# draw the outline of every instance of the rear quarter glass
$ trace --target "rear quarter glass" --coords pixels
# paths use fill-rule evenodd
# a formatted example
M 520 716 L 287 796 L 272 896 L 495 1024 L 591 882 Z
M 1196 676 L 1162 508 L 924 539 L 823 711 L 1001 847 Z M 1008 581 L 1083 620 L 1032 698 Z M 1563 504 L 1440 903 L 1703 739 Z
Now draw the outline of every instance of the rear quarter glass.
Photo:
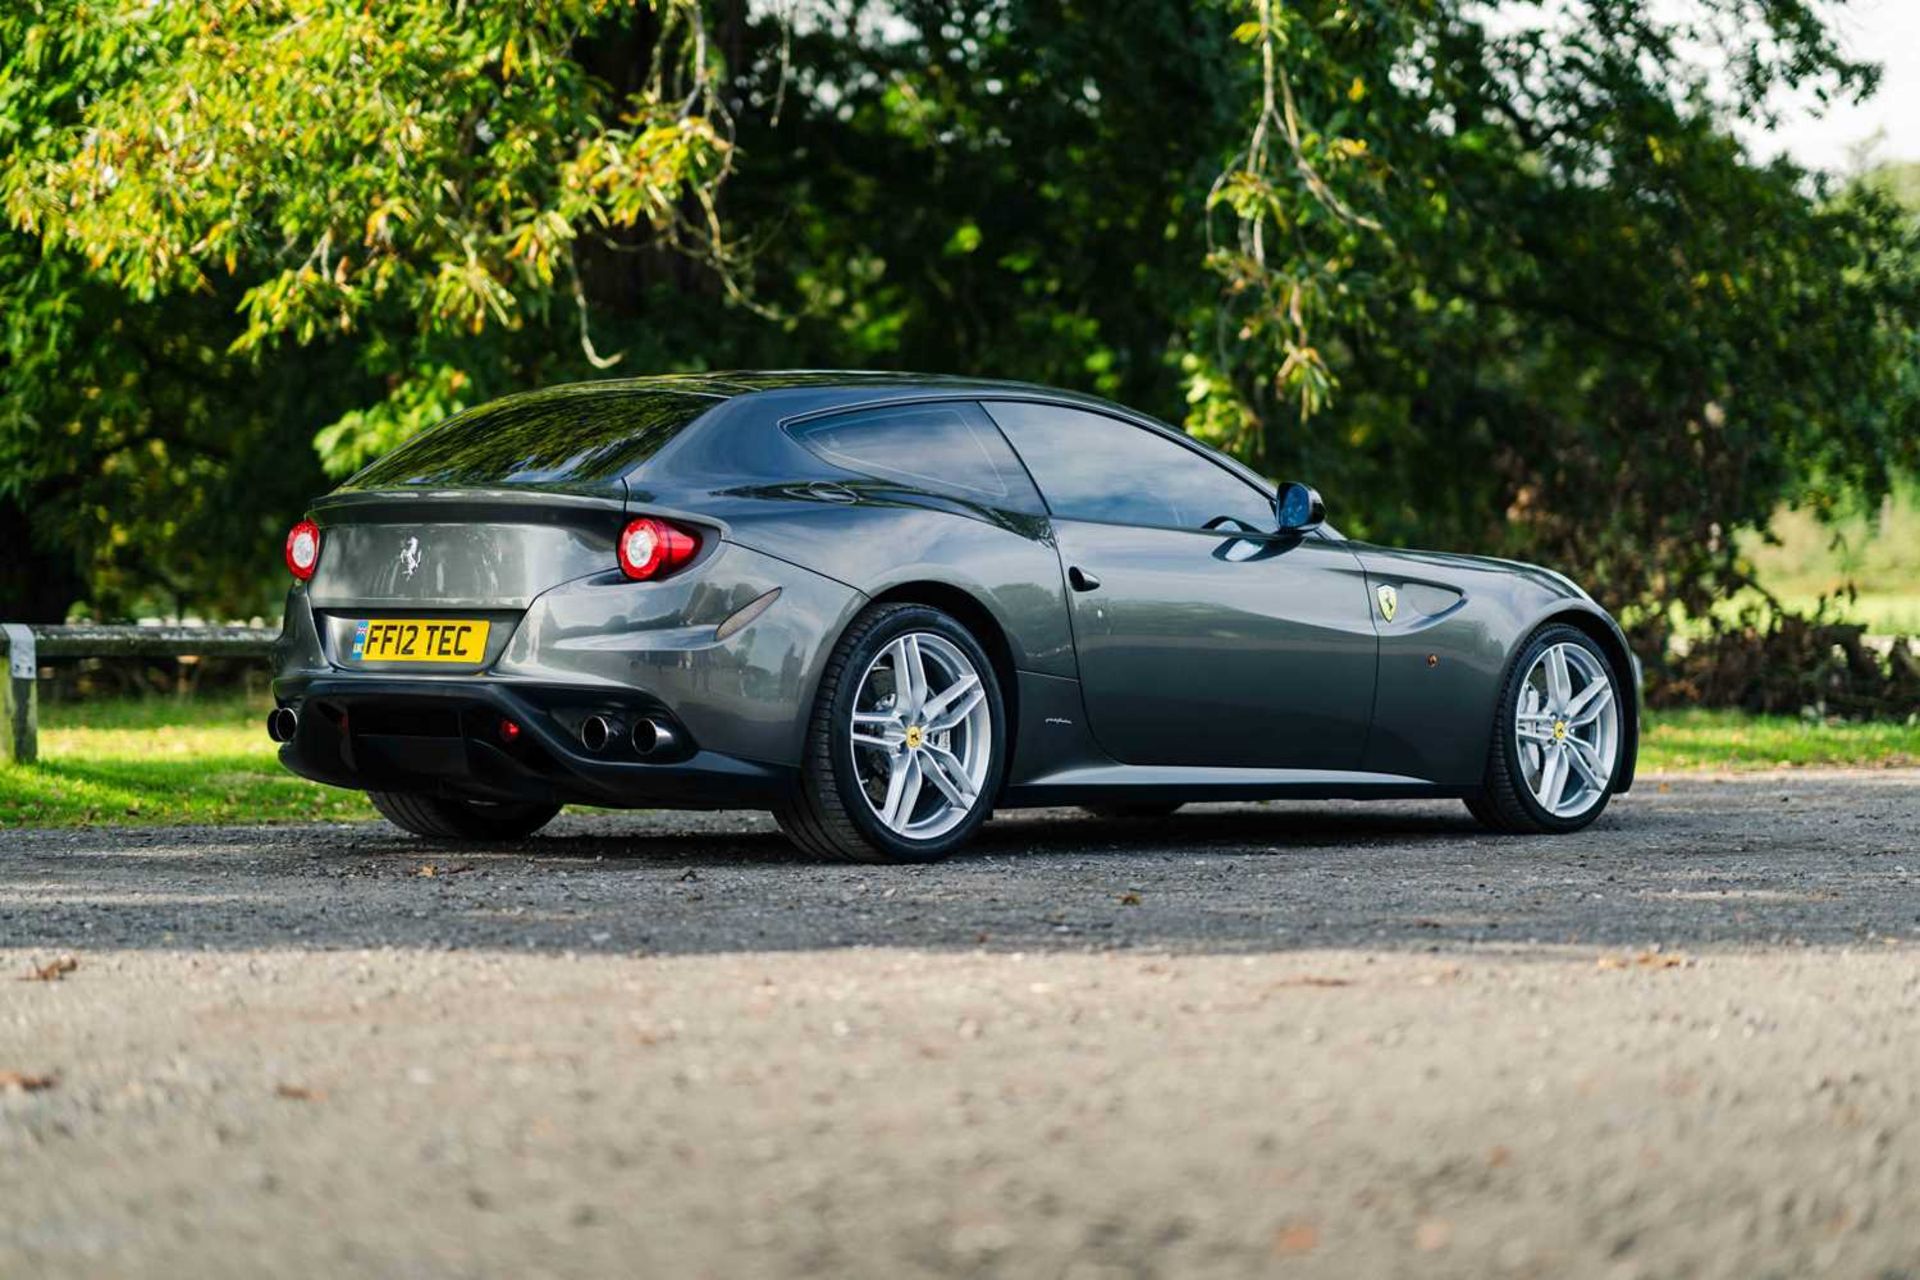
M 1045 512 L 1036 489 L 1004 436 L 977 403 L 958 401 L 877 407 L 803 421 L 789 428 L 790 434 L 821 459 L 842 470 L 974 503 L 1032 514 Z
M 681 390 L 585 384 L 507 397 L 453 417 L 418 436 L 356 474 L 340 490 L 346 492 L 413 487 L 467 488 L 522 485 L 593 492 L 618 487 L 623 477 L 654 456 L 688 426 L 722 400 L 717 396 Z

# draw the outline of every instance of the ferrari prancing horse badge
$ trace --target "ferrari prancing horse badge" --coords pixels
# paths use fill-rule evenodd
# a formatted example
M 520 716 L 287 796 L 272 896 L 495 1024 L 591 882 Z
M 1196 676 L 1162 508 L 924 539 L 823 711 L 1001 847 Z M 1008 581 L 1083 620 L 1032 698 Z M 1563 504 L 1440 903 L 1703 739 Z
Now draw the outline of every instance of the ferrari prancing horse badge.
M 1383 619 L 1388 622 L 1393 621 L 1397 611 L 1397 592 L 1393 586 L 1384 584 L 1377 587 L 1376 592 Z

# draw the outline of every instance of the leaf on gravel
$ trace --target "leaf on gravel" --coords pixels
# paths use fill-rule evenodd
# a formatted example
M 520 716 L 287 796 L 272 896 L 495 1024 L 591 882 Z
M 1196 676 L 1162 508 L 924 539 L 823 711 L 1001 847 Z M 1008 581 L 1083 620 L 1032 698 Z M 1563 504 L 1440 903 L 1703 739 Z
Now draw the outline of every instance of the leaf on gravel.
M 472 870 L 471 864 L 460 864 L 449 866 L 441 866 L 431 863 L 420 864 L 412 874 L 421 878 L 431 878 L 461 874 Z
M 1280 981 L 1274 985 L 1278 987 L 1298 987 L 1335 988 L 1355 985 L 1353 980 L 1344 978 L 1310 975 Z
M 1596 961 L 1596 967 L 1605 970 L 1622 970 L 1634 968 L 1667 969 L 1685 967 L 1691 963 L 1691 958 L 1683 953 L 1650 949 L 1627 955 L 1603 955 Z
M 30 965 L 29 974 L 19 980 L 49 982 L 62 980 L 65 975 L 76 970 L 78 966 L 77 958 L 67 953 L 44 965 Z
M 0 1070 L 0 1092 L 8 1093 L 21 1092 L 35 1092 L 53 1088 L 57 1083 L 57 1077 L 50 1075 L 34 1075 L 8 1070 Z
M 1142 903 L 1140 893 L 1129 891 L 1121 894 L 1118 899 L 1119 903 L 1126 906 L 1138 906 Z
M 1309 1223 L 1289 1223 L 1280 1227 L 1275 1233 L 1272 1250 L 1276 1256 L 1298 1256 L 1312 1252 L 1318 1245 L 1321 1236 L 1316 1226 Z
M 324 1092 L 306 1086 L 287 1083 L 281 1083 L 275 1089 L 276 1096 L 283 1099 L 301 1101 L 321 1101 L 326 1097 Z
M 698 873 L 694 868 L 689 867 L 682 870 L 677 879 L 682 882 L 698 882 L 701 878 Z

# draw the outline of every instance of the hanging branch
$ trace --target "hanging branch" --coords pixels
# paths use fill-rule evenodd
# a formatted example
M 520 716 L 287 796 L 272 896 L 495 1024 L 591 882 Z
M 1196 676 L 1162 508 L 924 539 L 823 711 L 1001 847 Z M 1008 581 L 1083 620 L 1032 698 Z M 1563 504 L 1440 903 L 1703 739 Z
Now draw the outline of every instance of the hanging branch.
M 1228 303 L 1216 332 L 1218 365 L 1225 370 L 1249 363 L 1244 350 L 1269 329 L 1276 332 L 1280 361 L 1241 399 L 1258 404 L 1266 387 L 1298 397 L 1300 419 L 1308 419 L 1324 407 L 1337 382 L 1313 338 L 1319 319 L 1333 309 L 1342 290 L 1338 251 L 1308 243 L 1306 209 L 1318 210 L 1337 227 L 1384 235 L 1381 223 L 1355 210 L 1330 184 L 1313 152 L 1329 150 L 1326 140 L 1315 137 L 1311 145 L 1281 53 L 1282 30 L 1273 0 L 1254 0 L 1255 20 L 1235 34 L 1259 48 L 1260 104 L 1246 147 L 1231 158 L 1210 187 L 1207 208 L 1229 205 L 1235 218 L 1233 249 L 1223 248 L 1211 217 L 1207 225 L 1209 265 L 1223 276 Z M 1268 221 L 1291 238 L 1292 253 L 1282 262 L 1270 262 Z M 1337 158 L 1364 153 L 1364 144 L 1336 139 L 1331 154 Z M 1258 427 L 1250 411 L 1241 414 L 1237 435 Z M 1235 309 L 1235 300 L 1252 304 Z
M 600 370 L 612 368 L 624 358 L 624 352 L 617 352 L 610 356 L 600 356 L 593 343 L 590 331 L 589 306 L 578 268 L 577 253 L 570 245 L 568 259 L 572 294 L 578 314 L 580 341 L 583 353 L 591 366 Z

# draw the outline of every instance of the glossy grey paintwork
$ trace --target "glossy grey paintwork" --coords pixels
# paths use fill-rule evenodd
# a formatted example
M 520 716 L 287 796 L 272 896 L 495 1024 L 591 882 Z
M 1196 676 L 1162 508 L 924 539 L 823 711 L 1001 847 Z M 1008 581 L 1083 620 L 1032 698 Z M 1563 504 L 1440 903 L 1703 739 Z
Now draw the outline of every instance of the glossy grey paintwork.
M 573 581 L 546 592 L 533 603 L 493 673 L 500 679 L 544 683 L 595 684 L 643 689 L 671 707 L 703 748 L 753 760 L 790 765 L 798 761 L 806 721 L 792 711 L 809 700 L 832 643 L 864 602 L 864 595 L 841 583 L 741 545 L 720 544 L 698 572 L 680 574 L 657 583 L 633 583 L 615 571 Z M 758 618 L 723 640 L 717 636 L 718 626 L 734 613 L 777 587 L 780 596 Z
M 313 677 L 332 673 L 336 668 L 324 652 L 305 585 L 295 582 L 289 589 L 284 606 L 282 631 L 273 647 L 271 658 L 276 688 L 302 689 Z
M 324 529 L 319 563 L 306 591 L 315 609 L 524 609 L 536 595 L 557 583 L 604 569 L 609 541 L 624 523 L 625 500 L 492 490 L 423 490 L 335 495 L 316 503 L 313 513 Z
M 1017 669 L 1070 676 L 1076 672 L 1058 561 L 1045 514 L 968 503 L 858 476 L 819 458 L 776 427 L 829 412 L 902 400 L 901 386 L 883 382 L 830 395 L 812 387 L 740 398 L 715 411 L 630 480 L 635 508 L 682 507 L 723 524 L 730 539 L 815 570 L 876 597 L 928 581 L 961 589 L 989 609 L 1003 632 Z M 956 398 L 944 385 L 920 387 L 914 400 Z
M 797 761 L 804 724 L 789 709 L 812 695 L 828 648 L 866 598 L 862 594 L 830 579 L 745 547 L 720 543 L 703 561 L 701 570 L 653 583 L 635 583 L 606 570 L 554 585 L 534 598 L 529 608 L 496 623 L 496 646 L 484 671 L 448 670 L 427 664 L 355 664 L 339 660 L 343 647 L 325 645 L 319 636 L 326 626 L 347 624 L 314 612 L 310 595 L 297 587 L 289 596 L 285 634 L 276 659 L 276 690 L 284 696 L 305 682 L 350 671 L 440 683 L 454 689 L 473 682 L 572 686 L 586 691 L 640 689 L 672 707 L 704 749 L 756 761 L 790 765 Z M 758 618 L 722 640 L 716 630 L 732 613 L 777 587 L 780 596 Z
M 524 609 L 539 593 L 555 584 L 605 567 L 607 536 L 569 528 L 508 523 L 454 523 L 436 518 L 410 523 L 339 524 L 325 537 L 325 553 L 308 590 L 318 608 Z M 401 558 L 404 551 L 420 558 L 410 577 Z
M 1087 711 L 1095 738 L 1121 763 L 1350 770 L 1359 768 L 1374 696 L 1376 637 L 1368 615 L 1366 578 L 1356 557 L 1344 547 L 1312 537 L 1263 537 L 1061 520 L 1054 525 L 1063 562 L 1100 582 L 1097 588 L 1072 593 L 1072 618 Z
M 972 601 L 1005 647 L 1012 756 L 1003 805 L 1115 797 L 1460 793 L 1479 783 L 1495 698 L 1515 648 L 1543 618 L 1577 615 L 1626 653 L 1613 622 L 1557 575 L 1500 562 L 1345 544 L 1329 527 L 1305 543 L 1179 533 L 1206 545 L 1190 576 L 1162 531 L 1078 528 L 1035 512 L 977 506 L 848 473 L 794 442 L 782 425 L 853 408 L 931 399 L 1032 400 L 1088 407 L 1161 431 L 1164 425 L 1087 397 L 1004 383 L 826 374 L 679 379 L 726 399 L 625 479 L 626 498 L 470 491 L 338 494 L 314 506 L 324 532 L 320 573 L 290 593 L 275 689 L 282 702 L 297 703 L 315 681 L 335 689 L 380 676 L 339 662 L 339 627 L 359 615 L 425 610 L 501 610 L 500 651 L 480 674 L 407 670 L 409 690 L 554 687 L 647 692 L 682 716 L 706 758 L 765 766 L 768 787 L 798 764 L 806 719 L 834 643 L 867 602 L 883 596 Z M 672 516 L 703 532 L 697 563 L 660 583 L 629 583 L 612 568 L 611 545 L 619 526 L 637 511 Z M 466 562 L 423 580 L 400 573 L 398 540 L 416 536 Z M 1096 544 L 1113 566 L 1083 600 L 1066 588 L 1061 549 L 1092 559 Z M 715 629 L 743 606 L 777 588 L 773 603 L 724 641 Z M 1159 725 L 1178 742 L 1156 758 L 1132 750 Z M 1395 621 L 1380 618 L 1373 587 L 1385 583 L 1401 592 Z M 1224 458 L 1222 464 L 1271 493 L 1260 478 Z M 659 791 L 636 787 L 635 802 L 662 803 Z M 1183 679 L 1192 699 L 1167 695 Z M 619 776 L 651 777 L 642 763 Z
M 1351 543 L 1367 572 L 1370 589 L 1388 584 L 1399 592 L 1399 608 L 1392 623 L 1379 619 L 1380 657 L 1376 707 L 1364 767 L 1373 772 L 1410 774 L 1450 788 L 1477 786 L 1486 766 L 1496 700 L 1520 644 L 1542 623 L 1555 619 L 1571 621 L 1592 633 L 1616 664 L 1630 735 L 1622 790 L 1631 785 L 1637 734 L 1635 679 L 1625 640 L 1614 621 L 1564 577 L 1530 565 L 1458 554 L 1398 550 Z

